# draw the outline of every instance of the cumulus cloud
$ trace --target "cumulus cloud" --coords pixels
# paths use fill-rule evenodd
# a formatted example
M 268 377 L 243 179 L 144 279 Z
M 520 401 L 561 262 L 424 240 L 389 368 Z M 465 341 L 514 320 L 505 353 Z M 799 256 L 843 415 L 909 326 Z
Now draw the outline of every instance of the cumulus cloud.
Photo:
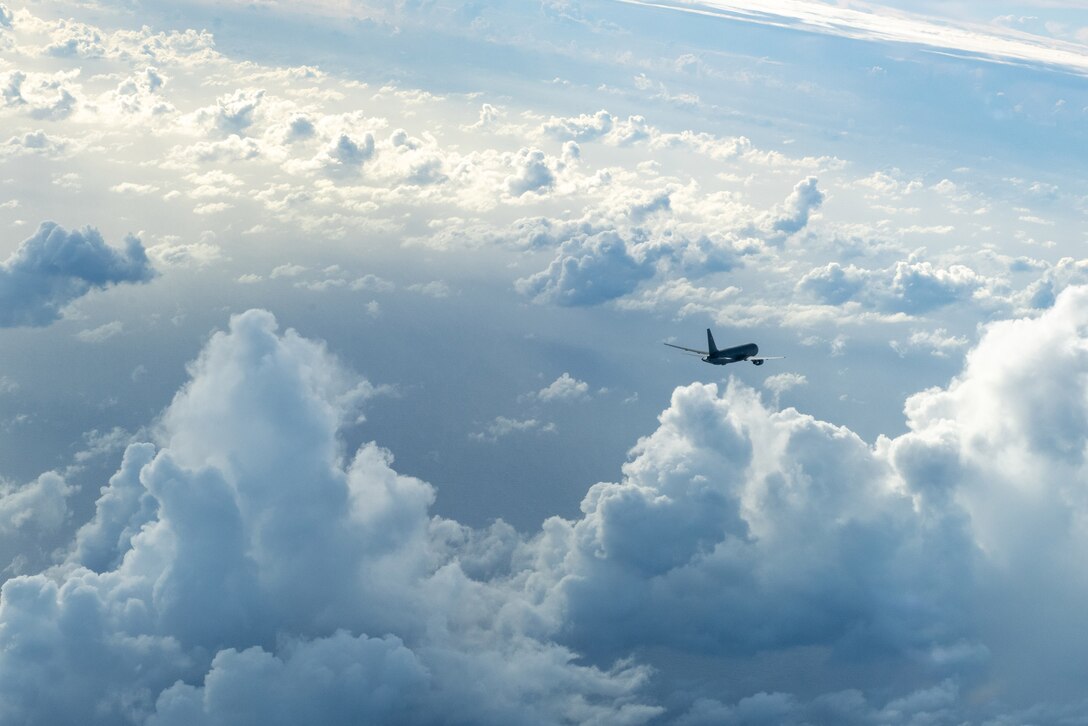
M 613 117 L 609 112 L 602 110 L 592 115 L 584 114 L 574 117 L 553 117 L 540 126 L 543 131 L 553 137 L 563 141 L 585 142 L 595 140 L 611 132 L 614 125 Z
M 62 476 L 54 472 L 48 472 L 38 477 L 35 481 L 20 487 L 0 486 L 0 535 L 9 535 L 17 531 L 33 530 L 34 534 L 52 532 L 57 530 L 64 524 L 67 513 L 67 498 L 73 491 Z
M 771 242 L 780 242 L 808 226 L 811 214 L 821 206 L 826 196 L 818 187 L 817 177 L 810 176 L 796 184 L 784 203 L 762 215 L 748 231 Z
M 603 232 L 584 238 L 575 238 L 563 243 L 548 268 L 516 282 L 516 287 L 519 292 L 541 302 L 549 302 L 566 306 L 576 306 L 598 304 L 631 293 L 640 282 L 649 278 L 655 273 L 650 254 L 631 249 L 623 238 L 615 232 Z
M 105 244 L 98 230 L 91 227 L 69 231 L 52 222 L 43 222 L 35 234 L 22 242 L 19 248 L 0 265 L 0 327 L 29 326 L 44 326 L 58 319 L 65 306 L 94 289 L 103 289 L 116 284 L 146 282 L 155 275 L 143 246 L 137 238 L 128 236 L 123 253 Z
M 501 583 L 475 579 L 501 570 L 518 538 L 500 524 L 479 533 L 431 516 L 432 486 L 394 472 L 390 453 L 367 443 L 345 462 L 336 432 L 371 386 L 346 371 L 322 347 L 289 331 L 281 335 L 269 313 L 254 311 L 232 318 L 230 330 L 215 334 L 189 370 L 192 377 L 161 417 L 156 443 L 130 444 L 119 471 L 102 490 L 93 519 L 80 529 L 66 562 L 46 574 L 14 577 L 4 583 L 0 600 L 0 718 L 26 724 L 74 723 L 223 724 L 250 717 L 266 723 L 357 723 L 361 717 L 387 723 L 471 722 L 476 723 L 643 723 L 661 712 L 638 697 L 650 672 L 625 661 L 604 669 L 578 663 L 574 652 L 548 638 L 525 597 Z
M 1053 265 L 1046 265 L 1043 274 L 1033 282 L 1020 294 L 1019 298 L 1024 307 L 1040 309 L 1047 308 L 1053 305 L 1059 293 L 1066 288 L 1072 285 L 1082 285 L 1088 282 L 1088 260 L 1079 260 L 1069 257 L 1064 257 Z
M 574 378 L 565 372 L 550 384 L 536 393 L 536 398 L 543 402 L 577 400 L 587 397 L 589 388 L 588 383 Z
M 960 694 L 989 688 L 1011 714 L 1075 713 L 1088 662 L 1076 644 L 1088 593 L 1080 556 L 1088 542 L 1088 503 L 1083 496 L 1088 446 L 1088 288 L 1069 288 L 1039 317 L 991 324 L 953 382 L 907 399 L 907 433 L 868 444 L 847 428 L 765 405 L 758 392 L 736 381 L 677 387 L 655 430 L 635 445 L 618 481 L 591 486 L 575 519 L 551 518 L 534 537 L 522 537 L 500 522 L 480 531 L 430 515 L 434 488 L 393 470 L 391 454 L 369 443 L 345 460 L 336 432 L 373 388 L 345 371 L 320 345 L 278 330 L 271 315 L 256 310 L 234 318 L 189 368 L 192 377 L 160 419 L 156 443 L 132 444 L 62 564 L 46 574 L 13 577 L 2 588 L 0 632 L 0 709 L 5 720 L 29 723 L 84 722 L 227 723 L 241 714 L 350 724 L 363 715 L 386 722 L 643 722 L 662 715 L 642 660 L 691 656 L 719 663 L 757 652 L 766 664 L 790 662 L 804 652 L 836 665 L 823 671 L 824 695 L 799 695 L 764 686 L 757 673 L 745 677 L 754 689 L 725 701 L 716 693 L 671 694 L 669 715 L 680 723 L 977 721 L 1002 715 Z M 487 437 L 545 428 L 535 419 L 499 419 Z M 5 499 L 5 512 L 59 511 Z M 780 392 L 802 382 L 799 375 L 768 386 Z M 1032 711 L 1044 686 L 1056 702 Z M 888 673 L 903 689 L 889 694 Z
M 549 165 L 546 155 L 541 150 L 523 148 L 511 159 L 510 164 L 514 172 L 506 178 L 505 183 L 506 189 L 511 196 L 520 197 L 531 192 L 541 194 L 552 188 L 556 180 L 555 173 Z
M 227 136 L 234 135 L 242 135 L 255 123 L 257 113 L 265 94 L 263 89 L 238 89 L 232 94 L 220 96 L 214 105 L 200 110 L 196 114 L 196 118 L 201 122 L 217 130 Z
M 838 305 L 851 301 L 857 301 L 878 310 L 911 314 L 923 314 L 945 306 L 969 301 L 1005 303 L 999 294 L 1006 286 L 1002 280 L 982 275 L 966 265 L 956 264 L 942 267 L 912 255 L 909 259 L 899 261 L 889 268 L 877 270 L 861 268 L 851 264 L 844 267 L 835 261 L 813 269 L 799 279 L 796 288 L 825 304 Z

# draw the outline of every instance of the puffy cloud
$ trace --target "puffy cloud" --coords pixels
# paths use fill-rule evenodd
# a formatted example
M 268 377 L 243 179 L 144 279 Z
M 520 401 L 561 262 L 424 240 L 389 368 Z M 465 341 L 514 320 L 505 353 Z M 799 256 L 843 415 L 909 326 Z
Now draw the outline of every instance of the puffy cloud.
M 168 80 L 159 70 L 153 67 L 147 67 L 140 71 L 136 72 L 121 81 L 113 91 L 104 95 L 101 100 L 102 107 L 115 109 L 116 117 L 130 123 L 146 123 L 148 119 L 174 112 L 175 107 L 163 98 L 163 89 L 167 86 Z
M 552 188 L 556 180 L 555 174 L 549 165 L 546 155 L 540 150 L 523 148 L 510 161 L 515 173 L 506 178 L 505 183 L 506 189 L 512 197 L 520 197 L 530 192 L 541 194 Z
M 803 276 L 797 284 L 799 290 L 810 294 L 822 302 L 830 304 L 841 304 L 853 299 L 866 287 L 872 275 L 870 271 L 850 265 L 844 268 L 838 263 L 832 262 L 821 268 L 815 268 Z
M 48 135 L 43 130 L 39 129 L 34 131 L 25 133 L 21 136 L 15 136 L 8 139 L 3 148 L 7 153 L 22 154 L 32 154 L 55 155 L 63 151 L 66 145 L 65 141 L 56 137 Z
M 197 111 L 195 118 L 227 136 L 234 135 L 243 135 L 253 124 L 265 92 L 261 89 L 238 89 L 232 94 L 220 96 L 214 105 Z
M 714 385 L 695 384 L 677 389 L 658 429 L 635 446 L 621 482 L 594 485 L 582 503 L 583 518 L 574 522 L 554 520 L 545 528 L 541 559 L 557 563 L 554 586 L 567 618 L 572 645 L 595 653 L 618 653 L 650 644 L 706 653 L 743 652 L 814 645 L 843 648 L 924 648 L 950 637 L 960 638 L 955 598 L 940 585 L 949 572 L 960 573 L 972 550 L 937 528 L 932 537 L 924 537 L 910 497 L 896 486 L 891 466 L 851 432 L 789 410 L 771 413 L 752 390 L 733 382 L 722 392 Z M 933 570 L 931 559 L 944 552 L 942 569 Z M 911 600 L 898 600 L 887 593 L 914 592 Z
M 67 513 L 67 498 L 73 491 L 62 476 L 54 472 L 48 472 L 38 477 L 35 481 L 18 488 L 4 487 L 0 488 L 0 535 L 9 535 L 15 531 L 32 529 L 37 533 L 46 533 L 56 531 L 64 524 Z
M 966 265 L 957 264 L 941 267 L 912 255 L 908 260 L 900 260 L 890 267 L 882 270 L 871 270 L 849 265 L 845 267 L 835 262 L 811 270 L 798 281 L 796 288 L 811 295 L 822 303 L 838 305 L 855 300 L 879 310 L 917 315 L 956 303 L 975 300 L 982 303 L 994 301 L 1003 306 L 1006 302 L 996 294 L 1006 285 L 999 279 L 985 277 Z
M 818 187 L 817 177 L 810 176 L 795 185 L 783 204 L 764 214 L 755 222 L 749 233 L 762 237 L 771 243 L 780 242 L 802 230 L 808 225 L 811 214 L 821 206 L 826 196 Z
M 434 489 L 391 468 L 392 456 L 370 443 L 345 462 L 336 431 L 373 387 L 345 371 L 322 347 L 290 331 L 280 334 L 270 313 L 252 311 L 232 318 L 230 330 L 215 334 L 189 370 L 192 377 L 161 417 L 156 443 L 133 443 L 97 503 L 95 517 L 79 531 L 67 562 L 46 574 L 14 577 L 4 583 L 0 600 L 0 719 L 31 724 L 74 723 L 223 724 L 255 719 L 263 723 L 357 723 L 360 718 L 389 723 L 471 722 L 476 723 L 644 723 L 662 711 L 639 700 L 649 669 L 623 661 L 606 670 L 578 663 L 576 653 L 550 640 L 519 589 L 506 586 L 499 572 L 512 561 L 517 535 L 500 523 L 480 533 L 429 516 Z
M 535 397 L 544 402 L 555 401 L 584 399 L 588 394 L 589 387 L 587 382 L 573 378 L 569 373 L 565 372 L 550 384 L 536 393 Z
M 698 277 L 731 270 L 741 265 L 734 235 L 713 232 L 714 237 L 699 233 L 706 227 L 683 221 L 672 200 L 679 190 L 671 189 L 649 193 L 629 192 L 616 193 L 577 220 L 559 221 L 537 217 L 518 220 L 506 232 L 508 240 L 516 246 L 530 248 L 558 245 L 554 258 L 546 269 L 516 281 L 516 289 L 538 302 L 549 302 L 562 305 L 595 305 L 632 295 L 641 283 L 652 278 L 674 281 L 677 276 Z
M 896 308 L 905 312 L 925 312 L 972 296 L 975 291 L 986 286 L 987 281 L 966 265 L 952 265 L 947 268 L 939 268 L 926 261 L 910 260 L 897 262 L 891 284 L 891 294 Z
M 541 125 L 541 130 L 547 134 L 563 141 L 585 142 L 601 138 L 612 131 L 614 124 L 612 115 L 604 109 L 592 115 L 584 114 L 574 117 L 553 117 Z
M 27 326 L 44 326 L 58 319 L 64 306 L 94 289 L 103 289 L 115 284 L 149 281 L 154 274 L 142 244 L 136 237 L 128 236 L 124 253 L 107 246 L 98 231 L 90 227 L 69 231 L 52 222 L 43 222 L 33 236 L 23 241 L 18 249 L 0 265 L 0 327 Z
M 327 173 L 334 176 L 353 176 L 358 174 L 364 163 L 370 160 L 375 155 L 375 141 L 372 133 L 366 133 L 360 141 L 346 133 L 342 133 L 314 158 L 313 164 L 322 169 Z
M 355 723 L 361 715 L 395 722 L 643 722 L 662 713 L 651 701 L 646 668 L 621 659 L 633 653 L 730 661 L 759 651 L 768 662 L 821 653 L 825 695 L 795 695 L 764 685 L 758 672 L 744 676 L 756 688 L 725 703 L 716 694 L 670 695 L 679 723 L 958 722 L 994 715 L 959 694 L 988 688 L 1014 713 L 1074 713 L 1088 663 L 1076 645 L 1088 591 L 1080 556 L 1088 542 L 1088 502 L 1083 495 L 1088 447 L 1088 288 L 1070 288 L 1040 317 L 991 324 L 953 382 L 907 400 L 908 433 L 869 445 L 849 430 L 791 410 L 773 411 L 745 384 L 694 384 L 676 389 L 657 429 L 637 443 L 619 481 L 591 486 L 577 520 L 551 519 L 529 540 L 501 523 L 480 531 L 429 515 L 434 489 L 393 469 L 390 454 L 370 443 L 345 462 L 336 432 L 373 388 L 345 372 L 320 345 L 277 330 L 271 315 L 252 310 L 212 337 L 159 424 L 157 444 L 133 444 L 99 500 L 94 518 L 79 531 L 66 563 L 47 574 L 12 577 L 0 598 L 0 708 L 4 719 L 29 723 L 68 722 L 78 715 L 91 722 L 228 723 L 249 718 Z M 506 431 L 543 429 L 535 420 L 495 420 Z M 1057 703 L 1032 711 L 1044 686 Z M 577 653 L 614 667 L 578 665 Z M 1038 375 L 1044 365 L 1069 372 L 1062 377 Z M 889 696 L 888 673 L 904 686 Z M 784 391 L 798 376 L 769 386 Z
M 624 239 L 614 232 L 602 232 L 588 237 L 573 239 L 563 243 L 548 268 L 516 282 L 517 290 L 537 301 L 569 306 L 594 305 L 631 293 L 640 282 L 654 276 L 654 267 L 649 256 L 629 247 Z
M 2 94 L 5 106 L 17 106 L 27 103 L 22 96 L 22 85 L 27 78 L 26 74 L 20 71 L 11 71 L 0 76 L 2 80 L 3 86 Z
M 1071 288 L 1040 318 L 991 323 L 950 386 L 918 393 L 907 401 L 908 433 L 868 446 L 850 431 L 789 410 L 772 412 L 746 387 L 695 384 L 677 389 L 658 429 L 635 446 L 621 481 L 591 487 L 577 521 L 551 520 L 534 546 L 551 584 L 555 607 L 563 613 L 571 645 L 590 652 L 613 654 L 653 646 L 718 656 L 760 651 L 788 656 L 802 646 L 830 649 L 836 659 L 904 658 L 938 684 L 950 671 L 973 686 L 996 689 L 1007 702 L 1029 704 L 1045 691 L 1076 705 L 1088 661 L 1067 640 L 1079 631 L 1079 612 L 1088 601 L 1088 580 L 1077 563 L 1088 542 L 1088 502 L 1082 492 L 1088 473 L 1088 374 L 1088 288 Z M 869 719 L 904 724 L 922 702 L 940 703 L 940 718 L 960 723 L 973 709 L 945 682 L 877 707 L 866 705 L 860 691 L 850 696 Z M 740 713 L 759 704 L 769 723 L 805 722 L 817 704 L 780 694 L 691 713 L 689 722 L 754 722 Z M 1044 368 L 1068 371 L 1066 376 L 1039 375 Z M 1049 603 L 1045 613 L 1032 608 L 1041 597 Z
M 1071 285 L 1082 285 L 1088 282 L 1088 260 L 1079 260 L 1069 257 L 1064 257 L 1054 265 L 1047 265 L 1043 274 L 1020 294 L 1019 299 L 1025 307 L 1040 309 L 1052 306 L 1060 292 Z

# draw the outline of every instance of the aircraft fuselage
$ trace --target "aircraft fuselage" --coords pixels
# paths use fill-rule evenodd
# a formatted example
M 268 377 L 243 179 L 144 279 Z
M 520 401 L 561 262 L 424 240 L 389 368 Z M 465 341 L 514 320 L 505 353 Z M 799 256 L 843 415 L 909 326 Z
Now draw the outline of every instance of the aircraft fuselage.
M 712 352 L 701 360 L 716 365 L 722 365 L 746 360 L 750 357 L 758 355 L 758 346 L 752 343 L 717 350 Z

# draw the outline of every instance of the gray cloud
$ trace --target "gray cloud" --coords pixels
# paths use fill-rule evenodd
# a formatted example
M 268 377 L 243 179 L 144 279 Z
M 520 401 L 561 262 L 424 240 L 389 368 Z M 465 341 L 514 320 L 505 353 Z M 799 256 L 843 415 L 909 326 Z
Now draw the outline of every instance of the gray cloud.
M 816 177 L 810 176 L 796 184 L 784 202 L 759 217 L 744 233 L 762 238 L 772 243 L 781 243 L 790 236 L 799 232 L 808 225 L 811 214 L 821 206 L 826 196 L 818 187 L 818 181 Z
M 654 268 L 651 259 L 632 250 L 621 236 L 614 232 L 602 232 L 591 236 L 572 239 L 562 244 L 555 258 L 545 270 L 517 281 L 516 286 L 518 291 L 538 301 L 568 306 L 592 305 L 602 303 L 632 292 L 640 282 L 653 276 Z
M 79 531 L 66 562 L 46 574 L 13 577 L 3 587 L 0 614 L 0 718 L 20 723 L 233 723 L 242 715 L 264 722 L 434 722 L 641 723 L 660 715 L 646 667 L 624 658 L 657 652 L 731 662 L 740 654 L 791 660 L 800 652 L 823 653 L 825 695 L 793 694 L 758 686 L 729 700 L 698 690 L 668 696 L 671 717 L 682 723 L 954 723 L 1003 715 L 960 694 L 994 688 L 1006 714 L 1075 714 L 1088 663 L 1076 645 L 1088 592 L 1081 561 L 1088 507 L 1080 493 L 1088 447 L 1088 375 L 1039 376 L 1040 366 L 1088 371 L 1082 332 L 1088 329 L 1088 288 L 1070 288 L 1039 318 L 991 324 L 951 385 L 918 393 L 907 401 L 908 433 L 869 445 L 849 430 L 791 410 L 773 411 L 745 384 L 694 384 L 677 388 L 655 431 L 637 443 L 619 481 L 591 486 L 576 520 L 550 519 L 536 536 L 524 539 L 502 522 L 480 531 L 430 515 L 434 488 L 394 470 L 390 453 L 367 443 L 345 462 L 336 433 L 373 387 L 347 372 L 319 344 L 277 330 L 271 314 L 252 310 L 212 337 L 159 424 L 156 444 L 133 444 L 99 500 L 94 518 Z M 892 677 L 903 690 L 866 690 Z M 1055 700 L 1038 704 L 1044 685 Z
M 44 326 L 58 319 L 64 306 L 94 289 L 103 289 L 115 284 L 145 282 L 155 276 L 143 246 L 136 237 L 127 237 L 124 253 L 107 246 L 98 231 L 91 227 L 69 231 L 52 222 L 43 222 L 35 234 L 22 242 L 19 248 L 0 265 L 0 327 L 29 326 Z
M 133 444 L 100 498 L 93 520 L 80 530 L 67 562 L 46 575 L 12 577 L 3 586 L 0 613 L 0 721 L 32 724 L 79 723 L 229 724 L 241 718 L 266 723 L 356 724 L 360 718 L 383 723 L 643 723 L 661 711 L 636 697 L 648 678 L 647 668 L 623 662 L 606 669 L 578 664 L 572 651 L 551 641 L 518 588 L 472 579 L 504 568 L 517 538 L 506 526 L 471 534 L 456 524 L 431 519 L 432 487 L 393 471 L 391 454 L 368 443 L 345 464 L 337 437 L 340 423 L 353 417 L 359 391 L 373 388 L 346 372 L 322 347 L 290 332 L 280 335 L 271 314 L 252 310 L 232 319 L 230 330 L 215 334 L 190 369 L 192 377 L 161 418 L 157 444 Z M 458 548 L 463 546 L 466 570 L 459 566 Z
M 856 301 L 878 310 L 911 314 L 923 314 L 942 307 L 971 300 L 980 293 L 986 298 L 996 299 L 995 293 L 1004 285 L 1000 280 L 985 277 L 966 265 L 953 264 L 945 268 L 912 256 L 888 268 L 875 270 L 860 268 L 854 265 L 843 266 L 835 262 L 814 269 L 804 275 L 797 283 L 797 289 L 827 304 L 841 304 L 851 301 Z M 1047 287 L 1044 281 L 1040 281 L 1032 292 L 1031 299 L 1037 302 L 1041 299 L 1045 302 Z
M 541 194 L 552 188 L 555 183 L 555 174 L 548 164 L 548 159 L 541 150 L 522 148 L 511 162 L 515 172 L 506 178 L 505 182 L 507 190 L 511 196 L 519 197 L 531 192 Z

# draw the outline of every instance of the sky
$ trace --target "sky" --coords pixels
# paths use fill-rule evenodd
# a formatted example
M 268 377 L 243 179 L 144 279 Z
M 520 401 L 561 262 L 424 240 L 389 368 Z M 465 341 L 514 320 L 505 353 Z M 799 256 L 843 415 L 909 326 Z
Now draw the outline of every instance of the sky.
M 997 2 L 730 0 L 475 2 L 3 1 L 0 24 L 0 722 L 36 724 L 587 724 L 1060 724 L 1088 722 L 1084 613 L 1088 603 L 1088 188 L 1088 8 L 1060 0 Z M 661 343 L 702 348 L 709 327 L 720 345 L 757 342 L 767 365 L 709 366 Z

